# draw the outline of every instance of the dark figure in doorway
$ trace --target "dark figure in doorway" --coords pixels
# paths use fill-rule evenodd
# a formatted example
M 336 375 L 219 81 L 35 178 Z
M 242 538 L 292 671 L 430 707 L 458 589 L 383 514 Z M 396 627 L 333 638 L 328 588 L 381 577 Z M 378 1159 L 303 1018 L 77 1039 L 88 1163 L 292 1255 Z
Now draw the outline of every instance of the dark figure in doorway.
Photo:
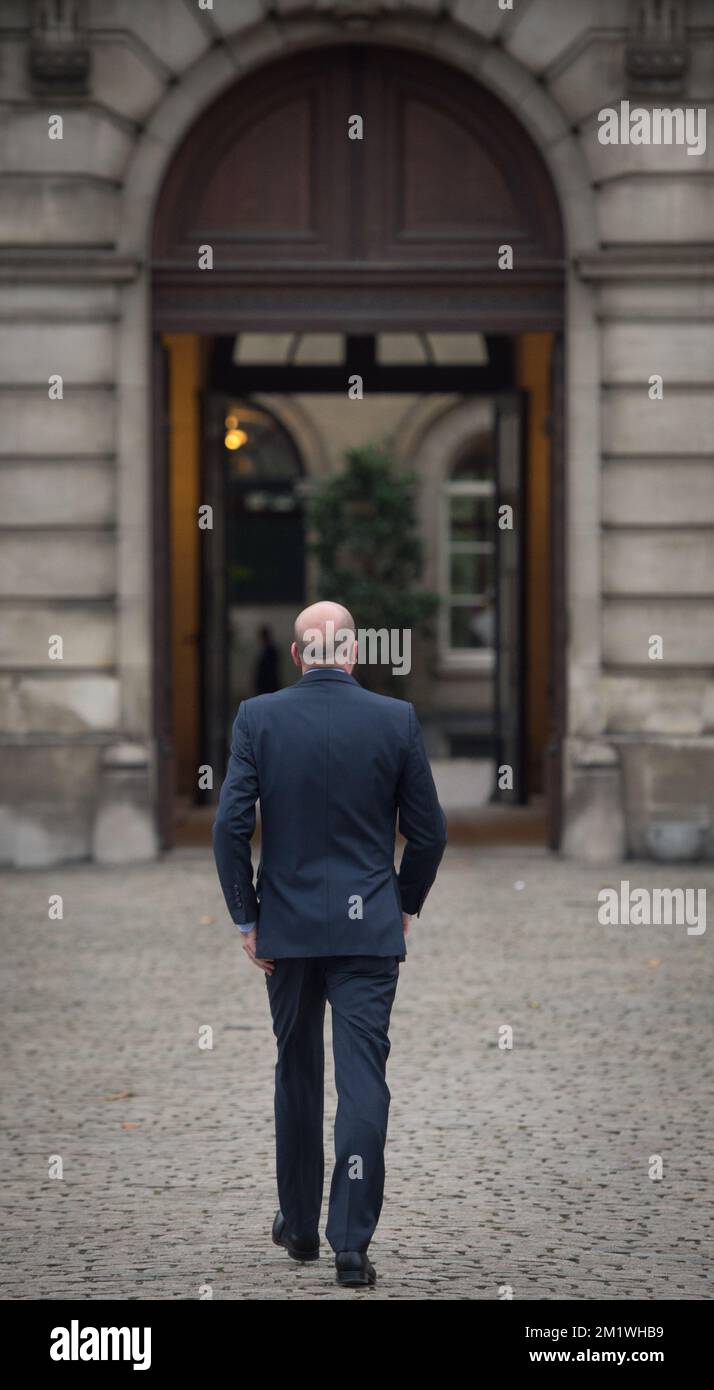
M 268 625 L 262 625 L 258 630 L 261 648 L 255 667 L 254 680 L 255 695 L 274 693 L 281 688 L 278 650 L 272 636 L 272 631 Z

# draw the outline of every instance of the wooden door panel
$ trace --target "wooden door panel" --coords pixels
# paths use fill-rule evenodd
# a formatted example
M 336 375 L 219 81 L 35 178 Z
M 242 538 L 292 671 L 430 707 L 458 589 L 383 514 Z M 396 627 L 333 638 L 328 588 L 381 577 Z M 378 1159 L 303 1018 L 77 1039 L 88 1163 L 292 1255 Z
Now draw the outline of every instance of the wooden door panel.
M 555 337 L 551 362 L 551 405 L 550 428 L 551 449 L 550 516 L 550 649 L 548 691 L 549 731 L 545 754 L 544 776 L 547 802 L 547 845 L 554 850 L 559 850 L 562 832 L 564 753 L 563 745 L 567 723 L 567 685 L 566 530 L 564 383 L 565 363 L 563 335 L 559 332 Z
M 202 680 L 201 703 L 201 763 L 210 765 L 213 773 L 213 787 L 202 795 L 203 801 L 216 801 L 225 773 L 229 740 L 228 717 L 228 656 L 229 648 L 226 563 L 226 539 L 227 525 L 225 451 L 223 447 L 225 407 L 223 399 L 208 394 L 202 401 L 202 497 L 212 509 L 213 527 L 201 532 L 201 662 Z
M 495 701 L 498 765 L 512 768 L 513 788 L 496 788 L 493 799 L 507 803 L 526 804 L 528 797 L 526 744 L 525 691 L 527 662 L 526 591 L 526 470 L 525 466 L 526 404 L 525 392 L 502 395 L 497 403 L 497 517 L 504 506 L 511 507 L 513 520 L 512 528 L 496 527 L 497 576 L 496 581 L 496 656 Z
M 497 99 L 459 74 L 412 55 L 407 63 L 396 51 L 381 50 L 371 55 L 364 66 L 365 148 L 365 241 L 367 258 L 448 264 L 456 259 L 489 265 L 498 275 L 497 248 L 506 241 L 514 247 L 516 269 L 562 253 L 558 207 L 540 156 L 524 131 Z
M 349 53 L 342 50 L 334 63 L 326 65 L 314 54 L 255 73 L 223 96 L 204 113 L 174 156 L 163 187 L 154 240 L 155 264 L 182 262 L 187 272 L 195 271 L 198 245 L 214 245 L 214 269 L 220 271 L 226 264 L 292 260 L 328 262 L 350 254 L 350 163 L 347 133 L 350 81 Z
M 281 237 L 288 241 L 319 237 L 319 211 L 312 196 L 315 180 L 316 130 L 317 114 L 309 93 L 304 93 L 261 115 L 247 130 L 238 132 L 229 148 L 215 166 L 205 187 L 197 192 L 195 211 L 196 225 L 202 235 L 221 241 L 247 242 L 251 240 Z
M 169 413 L 168 353 L 158 333 L 152 336 L 153 444 L 152 504 L 153 510 L 153 592 L 152 615 L 154 656 L 152 697 L 155 747 L 154 780 L 158 836 L 161 849 L 172 847 L 174 833 L 173 814 L 175 775 L 172 718 L 171 577 L 169 509 L 169 454 L 168 447 Z
M 395 229 L 398 235 L 440 237 L 450 240 L 476 236 L 482 239 L 518 223 L 518 212 L 504 180 L 493 162 L 468 132 L 447 112 L 437 110 L 419 95 L 407 94 L 397 104 L 397 137 L 401 139 L 404 157 L 401 167 L 401 195 L 396 207 L 400 225 Z

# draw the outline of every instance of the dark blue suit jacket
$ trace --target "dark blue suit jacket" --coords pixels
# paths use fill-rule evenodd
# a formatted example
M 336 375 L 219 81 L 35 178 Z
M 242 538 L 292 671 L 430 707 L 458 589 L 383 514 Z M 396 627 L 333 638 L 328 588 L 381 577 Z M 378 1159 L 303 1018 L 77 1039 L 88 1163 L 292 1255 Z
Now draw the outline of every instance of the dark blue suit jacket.
M 214 851 L 221 885 L 232 920 L 239 925 L 258 919 L 257 955 L 264 958 L 348 955 L 406 956 L 401 912 L 419 915 L 446 845 L 446 821 L 438 800 L 415 711 L 409 702 L 368 692 L 344 669 L 312 669 L 289 688 L 243 701 L 234 724 L 230 758 L 213 829 Z M 260 798 L 262 829 L 261 861 L 254 886 L 250 845 L 256 822 L 255 803 Z M 395 820 L 406 842 L 398 876 L 394 868 Z

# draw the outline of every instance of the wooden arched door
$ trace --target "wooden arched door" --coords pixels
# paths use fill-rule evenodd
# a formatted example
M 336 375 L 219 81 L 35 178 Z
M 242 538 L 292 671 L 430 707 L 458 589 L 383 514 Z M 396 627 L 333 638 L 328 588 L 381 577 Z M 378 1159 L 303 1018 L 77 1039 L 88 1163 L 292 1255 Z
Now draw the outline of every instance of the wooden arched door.
M 551 179 L 528 133 L 496 97 L 446 65 L 393 48 L 349 47 L 318 50 L 262 68 L 227 92 L 198 121 L 175 154 L 162 189 L 156 215 L 153 260 L 155 316 L 159 327 L 227 331 L 253 327 L 374 329 L 394 326 L 464 328 L 506 332 L 560 327 L 562 315 L 563 259 L 561 221 Z M 513 269 L 499 268 L 499 246 L 513 248 Z M 199 269 L 199 247 L 211 247 L 212 269 Z M 355 136 L 355 115 L 362 119 L 362 139 Z

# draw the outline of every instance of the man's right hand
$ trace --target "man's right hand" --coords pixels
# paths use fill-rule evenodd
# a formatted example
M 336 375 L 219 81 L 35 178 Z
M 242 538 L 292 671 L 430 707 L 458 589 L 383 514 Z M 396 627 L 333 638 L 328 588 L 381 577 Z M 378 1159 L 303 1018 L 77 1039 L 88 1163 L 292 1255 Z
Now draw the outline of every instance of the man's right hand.
M 403 922 L 403 931 L 405 936 L 408 934 L 409 926 L 411 919 L 411 914 L 404 913 L 402 914 Z

